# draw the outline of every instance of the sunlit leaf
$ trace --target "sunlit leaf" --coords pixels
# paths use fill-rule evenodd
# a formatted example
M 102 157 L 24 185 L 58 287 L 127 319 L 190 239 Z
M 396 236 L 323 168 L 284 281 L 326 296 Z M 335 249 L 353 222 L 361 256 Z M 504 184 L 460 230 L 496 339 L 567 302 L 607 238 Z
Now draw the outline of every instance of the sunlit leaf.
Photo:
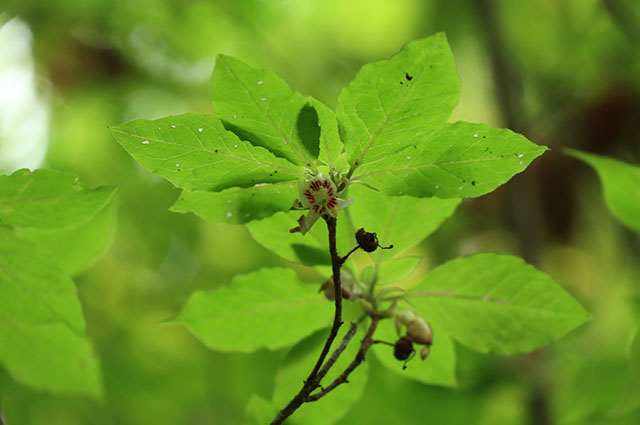
M 568 149 L 567 153 L 585 162 L 594 168 L 598 174 L 602 183 L 606 203 L 612 214 L 628 227 L 640 233 L 640 167 L 610 158 L 595 155 Z
M 87 222 L 106 206 L 113 196 L 116 190 L 112 187 L 90 188 L 80 183 L 77 177 L 69 173 L 51 170 L 41 170 L 31 171 L 25 169 L 17 171 L 10 175 L 0 175 L 0 224 L 18 227 L 26 227 L 44 230 L 59 230 L 68 229 L 79 226 Z
M 275 183 L 267 183 L 248 188 L 234 188 L 226 189 L 220 192 L 198 191 L 183 191 L 171 210 L 177 212 L 193 212 L 199 216 L 210 221 L 234 224 L 242 224 L 255 220 L 259 220 L 269 217 L 279 211 L 286 211 L 290 209 L 298 195 L 296 181 Z
M 424 319 L 462 343 L 481 352 L 493 352 L 507 354 L 530 351 L 559 338 L 589 319 L 589 314 L 565 291 L 548 276 L 516 257 L 494 254 L 479 254 L 454 260 L 433 270 L 409 295 L 409 300 Z
M 272 72 L 253 68 L 237 59 L 220 54 L 216 60 L 211 86 L 211 95 L 216 113 L 224 120 L 250 133 L 247 138 L 255 145 L 262 146 L 279 156 L 299 165 L 303 166 L 314 161 L 315 157 L 303 144 L 297 132 L 297 124 L 300 112 L 307 101 L 305 97 L 289 88 L 286 82 Z
M 362 272 L 361 279 L 364 283 L 370 284 L 375 278 L 377 285 L 384 285 L 401 281 L 408 277 L 416 268 L 421 261 L 421 257 L 397 257 L 380 263 L 377 268 L 370 266 L 366 267 Z
M 212 115 L 196 114 L 191 113 L 155 120 L 134 120 L 111 128 L 114 137 L 144 168 L 167 179 L 176 186 L 189 190 L 202 190 L 217 191 L 233 187 L 250 187 L 260 183 L 274 183 L 292 180 L 303 175 L 302 171 L 285 159 L 278 158 L 265 149 L 240 140 L 232 132 L 225 130 L 219 119 Z
M 345 415 L 352 405 L 361 398 L 366 384 L 369 370 L 369 362 L 363 361 L 350 376 L 347 383 L 339 386 L 316 402 L 303 404 L 286 423 L 305 425 L 330 425 Z M 273 403 L 279 408 L 284 407 L 302 387 L 303 381 L 311 371 L 319 355 L 327 335 L 328 331 L 324 331 L 315 334 L 299 343 L 290 350 L 277 374 L 273 398 Z M 322 381 L 322 386 L 327 386 L 340 375 L 350 362 L 354 359 L 362 338 L 363 329 L 360 329 L 332 368 Z M 335 342 L 334 347 L 338 346 L 349 327 L 345 324 L 341 328 Z
M 320 129 L 319 159 L 331 168 L 336 168 L 340 171 L 346 171 L 347 164 L 342 164 L 339 159 L 344 147 L 339 135 L 338 124 L 334 112 L 329 108 L 316 99 L 311 98 L 310 102 L 317 112 L 318 122 Z
M 455 370 L 456 361 L 454 344 L 449 336 L 434 328 L 434 341 L 429 356 L 423 362 L 420 358 L 419 351 L 424 347 L 419 345 L 413 345 L 417 352 L 413 359 L 408 362 L 405 369 L 403 369 L 403 362 L 396 359 L 393 354 L 394 348 L 385 344 L 374 344 L 372 349 L 383 365 L 401 376 L 428 384 L 434 385 L 453 386 L 457 385 Z M 393 320 L 384 320 L 379 323 L 375 336 L 376 339 L 394 344 L 399 338 L 394 328 Z
M 101 394 L 100 372 L 97 360 L 85 335 L 84 319 L 73 282 L 48 258 L 47 254 L 31 243 L 17 237 L 13 231 L 0 228 L 0 361 L 16 380 L 36 388 L 56 392 L 97 396 Z
M 443 198 L 468 197 L 476 197 L 490 192 L 527 167 L 533 159 L 542 154 L 547 148 L 530 143 L 524 136 L 505 129 L 495 129 L 482 124 L 458 122 L 447 125 L 430 137 L 426 137 L 399 152 L 363 164 L 357 171 L 357 178 L 390 195 L 407 195 L 421 197 L 437 196 Z
M 279 268 L 270 268 L 235 277 L 230 286 L 207 292 L 201 291 L 194 293 L 178 317 L 172 321 L 186 325 L 206 346 L 217 350 L 250 352 L 264 347 L 274 349 L 285 347 L 295 343 L 318 329 L 328 326 L 332 313 L 332 305 L 317 292 L 317 287 L 302 284 L 292 270 Z
M 351 163 L 365 164 L 379 161 L 407 146 L 421 144 L 424 139 L 442 126 L 446 121 L 457 104 L 460 88 L 453 57 L 444 34 L 440 33 L 425 39 L 411 42 L 390 59 L 365 65 L 350 84 L 340 94 L 337 115 L 343 130 L 343 138 Z

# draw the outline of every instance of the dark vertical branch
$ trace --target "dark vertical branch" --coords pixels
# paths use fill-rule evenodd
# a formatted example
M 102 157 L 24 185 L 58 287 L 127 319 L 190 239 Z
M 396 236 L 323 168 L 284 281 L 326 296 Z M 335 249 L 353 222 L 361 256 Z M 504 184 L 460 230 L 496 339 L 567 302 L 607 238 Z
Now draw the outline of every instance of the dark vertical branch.
M 337 224 L 337 218 L 330 216 L 326 216 L 325 220 L 327 224 L 329 236 L 329 248 L 331 257 L 333 278 L 335 293 L 335 309 L 333 323 L 330 331 L 321 353 L 308 377 L 305 381 L 301 389 L 286 406 L 282 409 L 271 423 L 271 425 L 279 425 L 304 403 L 310 393 L 319 385 L 321 377 L 318 373 L 328 353 L 342 323 L 342 295 L 340 269 L 342 264 L 341 259 L 337 252 L 336 234 Z

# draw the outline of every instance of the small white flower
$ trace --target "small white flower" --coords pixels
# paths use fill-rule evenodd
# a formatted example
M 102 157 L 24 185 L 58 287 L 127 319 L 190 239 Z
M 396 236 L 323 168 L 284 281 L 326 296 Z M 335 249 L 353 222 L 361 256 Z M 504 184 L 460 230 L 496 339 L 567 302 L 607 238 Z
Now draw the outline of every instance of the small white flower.
M 302 217 L 298 220 L 299 226 L 290 230 L 291 233 L 300 232 L 305 235 L 315 222 L 323 215 L 328 214 L 335 217 L 337 216 L 337 210 L 344 208 L 352 204 L 354 200 L 338 198 L 337 188 L 331 180 L 320 172 L 318 175 L 303 182 L 298 183 L 299 195 L 299 202 L 302 209 L 309 209 L 308 215 Z

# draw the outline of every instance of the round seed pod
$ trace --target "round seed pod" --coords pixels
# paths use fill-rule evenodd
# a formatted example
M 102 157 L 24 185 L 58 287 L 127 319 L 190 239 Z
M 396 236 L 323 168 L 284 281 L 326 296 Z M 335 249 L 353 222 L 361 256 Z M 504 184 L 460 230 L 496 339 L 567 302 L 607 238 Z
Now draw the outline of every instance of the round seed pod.
M 367 252 L 371 252 L 375 251 L 378 247 L 378 242 L 377 237 L 375 233 L 367 232 L 361 227 L 356 233 L 355 237 L 358 244 L 360 248 Z
M 399 360 L 407 360 L 412 354 L 414 352 L 412 340 L 406 336 L 402 336 L 394 345 L 394 357 Z

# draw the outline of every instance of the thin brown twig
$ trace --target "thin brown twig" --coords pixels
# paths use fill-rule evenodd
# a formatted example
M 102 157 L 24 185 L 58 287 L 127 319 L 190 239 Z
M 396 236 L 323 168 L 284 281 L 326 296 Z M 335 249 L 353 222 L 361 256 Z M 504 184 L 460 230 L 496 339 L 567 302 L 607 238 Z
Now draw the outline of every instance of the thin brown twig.
M 380 317 L 374 316 L 365 336 L 362 341 L 359 349 L 354 359 L 340 375 L 329 385 L 325 388 L 323 388 L 317 393 L 308 396 L 305 400 L 307 402 L 312 402 L 318 400 L 337 387 L 342 384 L 348 382 L 348 378 L 351 373 L 365 360 L 366 354 L 373 341 L 372 337 L 375 331 Z
M 342 263 L 340 257 L 337 252 L 336 233 L 337 221 L 335 217 L 329 216 L 325 216 L 329 235 L 329 248 L 331 257 L 335 296 L 335 309 L 333 323 L 326 341 L 319 357 L 301 389 L 293 398 L 277 415 L 270 425 L 279 425 L 305 402 L 308 396 L 320 383 L 319 371 L 322 366 L 327 355 L 342 323 L 342 295 L 340 271 Z
M 334 351 L 325 364 L 318 373 L 319 382 L 323 379 L 345 349 L 355 334 L 358 327 L 357 323 L 352 322 L 348 331 L 345 335 L 339 347 Z

